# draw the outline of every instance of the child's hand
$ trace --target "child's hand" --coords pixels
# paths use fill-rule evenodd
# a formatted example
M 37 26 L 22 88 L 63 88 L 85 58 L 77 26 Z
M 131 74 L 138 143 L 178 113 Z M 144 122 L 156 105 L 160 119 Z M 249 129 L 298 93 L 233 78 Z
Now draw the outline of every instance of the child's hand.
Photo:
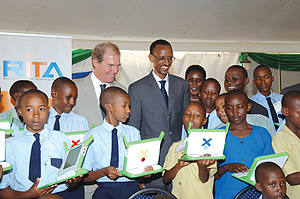
M 249 171 L 249 169 L 246 165 L 239 163 L 233 163 L 225 165 L 227 166 L 227 171 L 232 172 L 230 173 L 235 172 L 235 173 L 244 172 L 242 173 Z
M 28 190 L 26 195 L 30 196 L 30 198 L 39 198 L 44 195 L 51 193 L 57 185 L 57 184 L 49 186 L 49 187 L 42 189 L 38 189 L 38 187 L 37 186 L 39 182 L 39 178 L 36 179 L 36 180 L 29 190 Z
M 205 166 L 205 167 L 209 166 L 214 163 L 215 163 L 215 160 L 211 159 L 207 159 L 205 160 L 197 160 L 197 165 L 200 166 Z M 212 156 L 209 154 L 205 154 L 202 156 Z
M 115 167 L 111 166 L 110 166 L 103 169 L 106 169 L 104 170 L 104 174 L 110 179 L 113 180 L 119 177 L 122 177 L 123 175 L 117 172 L 119 172 L 119 169 L 118 171 Z
M 179 160 L 181 161 L 177 161 L 179 162 L 177 163 L 180 168 L 180 169 L 184 167 L 189 165 L 190 163 L 190 162 Z M 181 158 L 182 158 L 185 156 L 183 155 Z
M 68 180 L 65 181 L 69 184 L 69 187 L 75 186 L 83 179 L 84 175 L 80 175 L 80 176 L 75 177 Z
M 144 172 L 153 171 L 153 167 L 151 166 L 147 166 L 144 168 Z M 145 178 L 147 178 L 151 176 L 151 173 L 150 175 L 142 176 Z

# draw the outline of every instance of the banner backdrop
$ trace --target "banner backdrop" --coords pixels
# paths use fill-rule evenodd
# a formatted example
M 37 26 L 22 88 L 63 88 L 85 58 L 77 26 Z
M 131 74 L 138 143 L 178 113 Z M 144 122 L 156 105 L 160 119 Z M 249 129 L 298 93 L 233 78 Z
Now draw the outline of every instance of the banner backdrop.
M 32 81 L 39 88 L 37 89 L 44 91 L 50 98 L 50 93 L 51 85 L 54 79 L 61 76 L 65 76 L 71 78 L 72 68 L 71 60 L 72 44 L 72 37 L 52 36 L 42 35 L 24 34 L 4 33 L 0 33 L 0 84 L 3 95 L 4 95 L 0 105 L 0 113 L 10 109 L 13 105 L 13 101 L 8 94 L 9 89 L 13 82 L 23 79 Z

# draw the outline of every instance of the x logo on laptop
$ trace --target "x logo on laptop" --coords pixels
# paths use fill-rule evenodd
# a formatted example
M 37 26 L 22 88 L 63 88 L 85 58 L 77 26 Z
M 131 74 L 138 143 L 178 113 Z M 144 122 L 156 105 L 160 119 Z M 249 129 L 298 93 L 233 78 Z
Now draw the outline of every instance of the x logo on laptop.
M 203 148 L 207 149 L 210 145 L 211 147 L 211 144 L 209 142 L 213 139 L 211 138 L 207 140 L 204 138 L 203 139 L 204 143 L 201 145 L 206 147 Z M 206 145 L 208 146 L 205 146 Z

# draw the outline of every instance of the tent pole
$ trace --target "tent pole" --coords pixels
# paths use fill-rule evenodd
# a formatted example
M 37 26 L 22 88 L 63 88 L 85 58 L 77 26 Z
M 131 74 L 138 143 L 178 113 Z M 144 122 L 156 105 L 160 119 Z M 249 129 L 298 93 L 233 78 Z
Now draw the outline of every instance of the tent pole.
M 278 73 L 279 85 L 279 93 L 281 93 L 282 87 L 282 70 L 280 69 L 278 69 Z

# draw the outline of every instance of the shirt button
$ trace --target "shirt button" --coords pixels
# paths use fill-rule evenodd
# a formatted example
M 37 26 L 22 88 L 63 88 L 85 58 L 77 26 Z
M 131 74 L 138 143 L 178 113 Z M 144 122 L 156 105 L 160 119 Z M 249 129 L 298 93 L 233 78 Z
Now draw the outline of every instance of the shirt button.
M 44 163 L 44 166 L 47 166 L 47 163 Z
M 181 181 L 180 183 L 179 181 L 179 185 L 182 185 Z
M 239 142 L 242 144 L 243 144 L 243 141 Z
M 244 162 L 243 158 L 241 161 L 242 162 Z

